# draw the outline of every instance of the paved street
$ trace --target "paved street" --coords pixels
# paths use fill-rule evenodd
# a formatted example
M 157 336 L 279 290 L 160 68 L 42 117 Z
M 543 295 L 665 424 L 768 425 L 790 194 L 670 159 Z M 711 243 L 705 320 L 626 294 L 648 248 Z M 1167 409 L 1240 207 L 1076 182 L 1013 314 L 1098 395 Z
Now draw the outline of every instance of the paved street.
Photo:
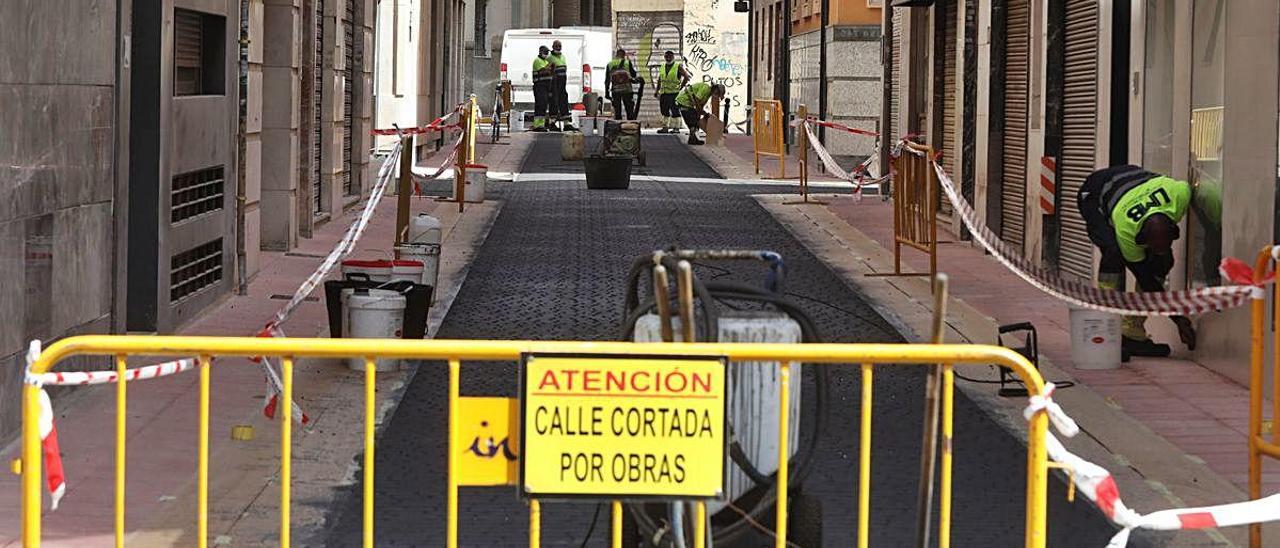
M 616 340 L 621 319 L 624 277 L 633 258 L 670 245 L 692 248 L 764 248 L 779 251 L 788 263 L 787 293 L 816 321 L 828 342 L 898 342 L 900 335 L 753 200 L 751 187 L 698 183 L 633 182 L 629 191 L 587 191 L 583 182 L 509 182 L 490 189 L 490 197 L 506 201 L 437 337 Z M 376 539 L 384 546 L 438 546 L 443 544 L 446 380 L 444 364 L 428 363 L 419 369 L 378 443 Z M 1014 546 L 1022 541 L 1025 446 L 957 391 L 954 539 L 955 546 Z M 872 546 L 901 546 L 912 542 L 923 377 L 918 370 L 882 369 L 876 378 Z M 807 406 L 801 424 L 812 426 L 815 411 L 824 413 L 828 428 L 822 434 L 813 471 L 801 489 L 822 499 L 824 545 L 847 545 L 855 535 L 858 376 L 855 368 L 842 365 L 832 374 L 829 405 L 819 411 Z M 527 510 L 512 488 L 465 489 L 462 495 L 461 544 L 465 546 L 513 546 L 525 543 Z M 1050 495 L 1050 546 L 1103 546 L 1112 532 L 1110 524 L 1087 502 L 1067 503 L 1061 481 L 1053 480 Z M 596 507 L 591 504 L 544 505 L 544 545 L 581 546 Z M 655 175 L 706 177 L 715 174 L 673 137 L 645 136 L 651 166 L 643 171 Z M 515 395 L 517 379 L 514 363 L 471 363 L 462 368 L 463 395 Z M 354 485 L 333 507 L 323 542 L 334 547 L 357 544 L 360 525 L 359 485 Z M 564 173 L 574 171 L 559 161 L 559 136 L 540 135 L 522 165 L 528 173 Z M 759 272 L 697 267 L 699 275 L 759 283 Z M 608 520 L 602 515 L 589 545 L 605 545 Z M 813 387 L 812 370 L 805 375 L 805 389 Z M 762 546 L 765 536 L 742 545 Z

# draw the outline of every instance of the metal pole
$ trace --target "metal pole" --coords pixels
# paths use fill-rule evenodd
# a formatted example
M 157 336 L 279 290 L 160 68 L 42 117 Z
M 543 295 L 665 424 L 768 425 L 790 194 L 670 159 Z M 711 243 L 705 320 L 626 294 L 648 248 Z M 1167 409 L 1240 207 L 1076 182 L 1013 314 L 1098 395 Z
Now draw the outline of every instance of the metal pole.
M 414 153 L 412 143 L 412 138 L 403 134 L 399 137 L 401 142 L 399 165 L 399 177 L 397 189 L 397 214 L 394 241 L 397 246 L 404 242 L 410 220 L 410 200 L 412 192 L 412 166 Z
M 939 365 L 930 368 L 926 383 L 924 422 L 921 451 L 921 461 L 917 511 L 917 548 L 929 548 L 931 508 L 932 504 L 940 413 L 941 409 L 940 403 L 943 367 Z M 933 311 L 931 343 L 942 344 L 944 337 L 947 297 L 947 275 L 939 273 L 934 277 L 933 284 L 934 307 Z

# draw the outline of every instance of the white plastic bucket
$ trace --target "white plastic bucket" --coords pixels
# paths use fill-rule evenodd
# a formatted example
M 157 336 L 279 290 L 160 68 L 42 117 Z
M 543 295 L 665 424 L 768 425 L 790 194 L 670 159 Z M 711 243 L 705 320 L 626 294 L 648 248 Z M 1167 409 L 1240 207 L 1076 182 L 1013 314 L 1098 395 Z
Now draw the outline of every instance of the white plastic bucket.
M 441 244 L 441 223 L 437 218 L 425 213 L 421 213 L 411 219 L 408 229 L 406 242 L 417 243 Z
M 1072 308 L 1069 313 L 1071 328 L 1071 358 L 1075 368 L 1089 370 L 1102 370 L 1119 368 L 1121 364 L 1121 316 L 1114 314 L 1086 309 Z
M 420 284 L 423 276 L 424 268 L 424 264 L 421 260 L 407 259 L 393 260 L 392 271 L 389 281 L 410 281 L 416 284 Z
M 464 201 L 472 203 L 479 203 L 484 201 L 485 195 L 485 189 L 487 178 L 487 166 L 474 164 L 466 165 L 466 176 L 464 196 Z
M 341 262 L 341 273 L 343 278 L 347 278 L 349 274 L 363 274 L 368 276 L 371 281 L 385 282 L 390 280 L 392 272 L 392 261 L 388 260 L 370 260 L 350 259 Z
M 404 296 L 395 291 L 372 289 L 365 293 L 354 290 L 346 300 L 348 330 L 350 338 L 399 338 L 402 330 L 406 300 Z M 376 371 L 395 371 L 399 365 L 399 359 L 378 359 L 376 363 Z M 357 371 L 365 371 L 365 357 L 347 357 L 348 368 Z
M 525 111 L 516 111 L 509 114 L 509 132 L 513 133 L 524 131 L 524 121 Z
M 400 257 L 404 260 L 419 261 L 423 266 L 420 278 L 415 282 L 436 287 L 438 282 L 440 249 L 440 244 L 416 243 L 407 243 L 397 247 Z

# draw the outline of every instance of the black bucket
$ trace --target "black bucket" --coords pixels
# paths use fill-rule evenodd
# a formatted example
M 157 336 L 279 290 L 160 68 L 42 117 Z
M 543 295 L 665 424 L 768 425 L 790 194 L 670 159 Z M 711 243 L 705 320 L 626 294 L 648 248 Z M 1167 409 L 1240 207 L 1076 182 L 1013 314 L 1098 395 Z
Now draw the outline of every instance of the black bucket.
M 633 157 L 629 156 L 589 156 L 584 159 L 585 166 L 586 184 L 588 189 L 629 189 Z

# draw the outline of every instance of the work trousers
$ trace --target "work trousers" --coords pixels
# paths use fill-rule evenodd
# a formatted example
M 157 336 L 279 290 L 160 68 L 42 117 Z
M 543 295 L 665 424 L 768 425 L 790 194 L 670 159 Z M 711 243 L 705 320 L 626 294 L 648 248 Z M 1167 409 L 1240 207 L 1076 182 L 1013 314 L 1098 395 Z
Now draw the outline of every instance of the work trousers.
M 681 116 L 680 108 L 676 103 L 676 99 L 679 93 L 664 93 L 659 96 L 660 109 L 662 116 L 672 118 L 680 118 Z
M 613 108 L 615 120 L 622 120 L 625 114 L 626 120 L 634 120 L 637 118 L 631 114 L 635 107 L 634 91 L 622 91 L 620 92 L 611 92 L 611 101 Z
M 535 127 L 542 127 L 545 123 L 551 100 L 551 81 L 534 82 L 533 88 L 535 111 Z
M 690 140 L 694 139 L 699 129 L 702 116 L 702 111 L 690 108 L 680 107 L 680 113 L 690 132 Z
M 558 76 L 553 77 L 551 91 L 552 91 L 551 114 L 553 119 L 558 120 L 566 120 L 569 116 L 569 107 L 567 87 L 567 76 Z

